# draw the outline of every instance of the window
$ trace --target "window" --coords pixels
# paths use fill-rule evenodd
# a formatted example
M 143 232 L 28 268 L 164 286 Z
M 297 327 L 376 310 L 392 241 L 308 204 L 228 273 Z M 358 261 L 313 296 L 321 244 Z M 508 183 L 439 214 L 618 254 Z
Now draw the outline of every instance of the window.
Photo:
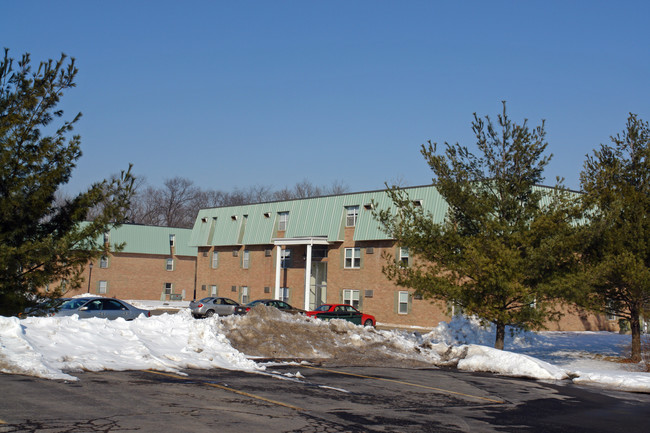
M 170 258 L 166 259 L 166 270 L 169 271 L 173 271 L 174 269 L 174 260 L 173 258 Z
M 399 250 L 399 265 L 402 267 L 408 267 L 409 265 L 409 250 L 408 248 L 400 247 Z
M 400 291 L 398 295 L 398 314 L 408 314 L 409 310 L 409 293 L 406 291 Z
M 212 296 L 216 296 L 217 294 L 217 285 L 211 285 L 210 288 L 210 295 Z
M 278 231 L 286 231 L 288 223 L 289 213 L 290 212 L 279 212 L 278 215 L 279 219 L 278 220 Z
M 356 308 L 360 308 L 360 290 L 344 289 L 343 292 L 343 302 L 344 304 L 348 304 L 353 306 Z
M 99 263 L 100 268 L 108 268 L 108 257 L 106 256 L 101 256 Z
M 175 234 L 170 234 L 169 237 L 170 247 L 174 247 L 175 245 Z
M 265 257 L 271 257 L 272 253 L 272 250 L 268 248 L 266 249 L 265 250 Z
M 346 227 L 355 227 L 356 225 L 358 215 L 359 207 L 360 206 L 347 206 L 346 208 L 345 206 L 346 212 Z
M 360 248 L 345 248 L 345 256 L 344 269 L 356 269 L 360 268 L 360 259 L 361 255 Z
M 104 244 L 106 244 L 110 242 L 110 237 L 109 232 L 105 232 L 103 236 Z
M 211 268 L 216 269 L 218 266 L 218 261 L 219 263 L 218 256 L 218 251 L 213 251 L 212 253 L 211 264 Z
M 250 260 L 250 254 L 249 250 L 244 250 L 242 260 L 242 268 L 247 269 L 249 268 Z
M 245 304 L 249 302 L 249 294 L 248 287 L 246 286 L 242 286 L 241 289 L 241 301 L 244 305 Z
M 164 283 L 164 294 L 168 295 L 173 293 L 172 292 L 173 287 L 172 283 Z
M 286 287 L 282 287 L 280 290 L 280 300 L 284 302 L 289 302 L 290 294 L 290 288 Z
M 107 288 L 108 282 L 106 281 L 99 281 L 98 292 L 100 294 L 106 294 L 107 292 Z
M 281 268 L 290 268 L 292 264 L 291 255 L 291 250 L 289 249 L 285 249 L 281 250 Z

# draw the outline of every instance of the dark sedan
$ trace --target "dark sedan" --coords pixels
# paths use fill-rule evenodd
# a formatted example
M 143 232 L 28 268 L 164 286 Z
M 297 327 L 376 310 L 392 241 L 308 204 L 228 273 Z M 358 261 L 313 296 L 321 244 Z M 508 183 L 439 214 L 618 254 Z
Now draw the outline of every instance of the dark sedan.
M 343 304 L 323 304 L 316 309 L 305 313 L 307 316 L 314 317 L 325 320 L 338 319 L 346 320 L 358 325 L 369 326 L 376 326 L 376 321 L 374 316 L 367 314 L 361 312 L 351 305 Z
M 289 304 L 285 302 L 280 300 L 270 299 L 262 299 L 253 301 L 245 305 L 239 306 L 235 308 L 235 313 L 240 315 L 245 314 L 249 311 L 254 307 L 258 305 L 263 305 L 276 308 L 284 312 L 292 314 L 303 314 L 306 312 L 304 310 L 293 307 Z

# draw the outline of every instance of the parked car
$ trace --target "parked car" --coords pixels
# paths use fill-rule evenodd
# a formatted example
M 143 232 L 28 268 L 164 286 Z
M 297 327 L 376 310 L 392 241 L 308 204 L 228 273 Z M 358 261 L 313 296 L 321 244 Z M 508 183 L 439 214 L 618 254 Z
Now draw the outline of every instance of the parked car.
M 253 301 L 245 305 L 241 305 L 235 308 L 235 314 L 246 314 L 252 308 L 259 304 L 263 305 L 276 308 L 281 311 L 286 312 L 292 314 L 304 314 L 305 310 L 300 309 L 293 307 L 289 304 L 285 302 L 280 300 L 270 299 L 262 299 Z
M 338 319 L 346 320 L 358 325 L 371 326 L 373 327 L 377 324 L 374 316 L 367 314 L 361 312 L 351 305 L 345 304 L 323 304 L 313 311 L 309 311 L 305 313 L 307 316 L 314 317 L 325 320 Z
M 124 318 L 126 320 L 132 320 L 142 315 L 149 318 L 151 315 L 149 311 L 137 308 L 123 301 L 112 298 L 94 297 L 83 297 L 81 298 L 74 298 L 61 305 L 57 312 L 53 313 L 53 317 L 62 316 L 71 316 L 76 314 L 81 318 L 89 318 L 94 317 L 110 319 Z
M 31 317 L 50 316 L 57 311 L 61 306 L 63 304 L 72 298 L 57 298 L 55 299 L 47 299 L 32 306 L 25 309 L 25 312 L 19 313 L 18 317 L 22 318 L 27 317 Z
M 222 316 L 230 315 L 235 313 L 235 308 L 241 304 L 231 299 L 222 297 L 207 297 L 198 301 L 192 300 L 189 305 L 192 314 L 195 318 L 206 317 L 210 317 L 215 314 Z

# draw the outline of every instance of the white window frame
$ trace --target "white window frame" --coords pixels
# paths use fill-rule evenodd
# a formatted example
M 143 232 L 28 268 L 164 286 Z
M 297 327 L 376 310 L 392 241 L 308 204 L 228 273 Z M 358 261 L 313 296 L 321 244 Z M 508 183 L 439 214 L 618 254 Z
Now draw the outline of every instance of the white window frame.
M 291 267 L 292 263 L 291 249 L 285 248 L 287 249 L 282 249 L 280 250 L 281 258 L 281 267 L 282 269 L 286 269 Z
M 361 259 L 361 251 L 360 247 L 355 247 L 351 248 L 345 248 L 344 253 L 344 269 L 360 269 Z
M 165 284 L 164 282 L 164 294 L 168 295 L 172 294 L 173 290 L 173 283 L 166 282 Z
M 343 303 L 346 304 L 351 305 L 359 310 L 361 303 L 361 291 L 354 289 L 343 289 Z
M 250 252 L 249 250 L 245 250 L 243 251 L 242 262 L 242 268 L 245 269 L 249 269 L 250 265 Z
M 104 255 L 103 254 L 100 258 L 99 263 L 99 267 L 103 269 L 104 269 L 108 268 L 109 264 L 108 256 Z
M 211 268 L 214 269 L 218 268 L 219 258 L 218 251 L 214 251 L 212 252 L 211 263 Z
M 217 296 L 217 291 L 218 293 L 217 286 L 218 285 L 211 285 L 210 288 L 210 295 L 213 296 Z
M 398 294 L 398 314 L 403 315 L 405 315 L 409 313 L 409 292 L 407 291 L 400 291 Z
M 241 286 L 240 291 L 241 303 L 243 304 L 247 304 L 249 301 L 249 290 L 248 286 Z
M 173 258 L 167 258 L 166 260 L 165 269 L 168 271 L 174 271 L 175 264 Z
M 170 234 L 169 236 L 170 246 L 173 247 L 175 246 L 175 234 Z
M 107 294 L 108 292 L 108 281 L 104 280 L 100 280 L 98 284 L 98 294 Z
M 346 211 L 346 227 L 355 227 L 357 222 L 359 210 L 359 206 L 347 206 L 345 207 Z
M 399 250 L 399 263 L 401 267 L 408 267 L 409 265 L 409 248 L 407 247 L 400 247 Z
M 279 212 L 278 215 L 278 231 L 286 231 L 288 225 L 289 213 L 290 212 Z

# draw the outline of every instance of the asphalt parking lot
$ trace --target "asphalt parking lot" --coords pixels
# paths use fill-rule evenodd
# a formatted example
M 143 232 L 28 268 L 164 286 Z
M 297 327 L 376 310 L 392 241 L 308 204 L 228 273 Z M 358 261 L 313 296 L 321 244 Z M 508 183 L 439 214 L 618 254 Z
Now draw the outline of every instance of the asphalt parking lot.
M 613 392 L 596 389 L 448 370 L 369 367 L 325 367 L 296 365 L 292 366 L 268 366 L 266 375 L 224 370 L 186 370 L 184 374 L 143 371 L 74 373 L 80 380 L 76 382 L 52 381 L 17 375 L 0 374 L 0 432 L 247 432 L 515 432 L 527 431 L 536 432 L 646 432 L 650 421 L 650 395 Z

